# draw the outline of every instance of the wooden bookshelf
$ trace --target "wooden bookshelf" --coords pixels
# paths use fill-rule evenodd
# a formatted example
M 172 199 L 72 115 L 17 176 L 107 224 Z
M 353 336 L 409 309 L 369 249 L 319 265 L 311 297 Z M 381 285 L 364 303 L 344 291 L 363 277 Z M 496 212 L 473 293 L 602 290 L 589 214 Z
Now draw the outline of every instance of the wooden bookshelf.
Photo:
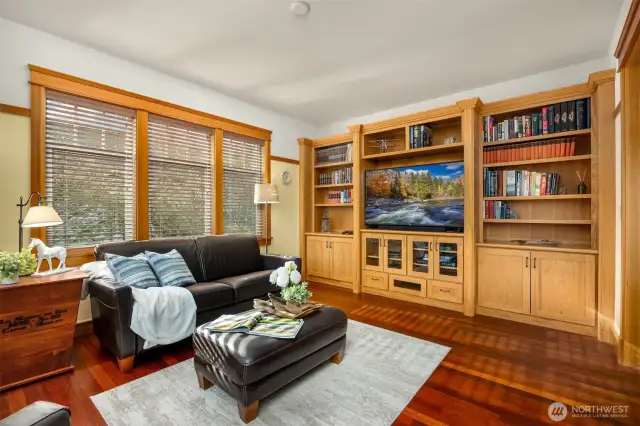
M 539 135 L 527 137 L 517 138 L 510 139 L 493 142 L 486 142 L 482 144 L 483 148 L 490 147 L 512 144 L 524 143 L 528 142 L 541 141 L 565 138 L 571 137 L 584 136 L 591 136 L 591 127 L 587 129 L 583 129 L 571 131 L 559 132 L 548 134 Z
M 351 207 L 354 205 L 351 203 L 319 203 L 314 205 L 317 207 Z
M 317 189 L 328 188 L 326 189 L 337 188 L 346 188 L 353 187 L 353 183 L 344 183 L 340 184 L 335 184 L 319 185 L 315 185 L 315 188 Z
M 496 201 L 537 201 L 560 200 L 591 199 L 592 195 L 590 194 L 566 194 L 562 195 L 551 195 L 529 196 L 507 196 L 485 197 L 482 199 L 489 201 L 491 200 Z
M 565 220 L 543 219 L 483 219 L 483 223 L 498 223 L 521 224 L 541 224 L 564 225 L 590 225 L 592 220 Z
M 314 166 L 315 169 L 328 168 L 337 167 L 348 166 L 352 166 L 354 162 L 350 161 L 343 161 L 341 162 L 324 163 L 316 164 Z
M 364 160 L 373 160 L 390 158 L 397 159 L 408 158 L 426 154 L 440 154 L 452 152 L 462 152 L 464 148 L 464 144 L 461 141 L 453 144 L 431 146 L 422 148 L 418 148 L 405 150 L 366 155 L 361 158 Z
M 586 155 L 577 155 L 565 157 L 544 158 L 540 159 L 526 160 L 514 161 L 510 162 L 492 163 L 487 163 L 483 164 L 483 168 L 504 167 L 509 167 L 514 166 L 535 164 L 554 163 L 577 161 L 583 161 L 592 159 L 591 153 Z

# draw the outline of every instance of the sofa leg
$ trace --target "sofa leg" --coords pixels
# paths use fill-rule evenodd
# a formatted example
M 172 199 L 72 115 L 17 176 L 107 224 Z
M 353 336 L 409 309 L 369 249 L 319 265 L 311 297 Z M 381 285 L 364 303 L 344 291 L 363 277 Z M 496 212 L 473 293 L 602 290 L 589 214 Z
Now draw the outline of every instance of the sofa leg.
M 341 350 L 333 355 L 330 359 L 332 363 L 336 364 L 340 364 L 342 362 L 344 355 L 344 349 Z
M 257 416 L 258 411 L 259 401 L 256 401 L 249 405 L 245 406 L 239 402 L 237 403 L 239 415 L 240 419 L 246 424 L 254 420 Z
M 199 386 L 202 390 L 206 390 L 215 385 L 215 383 L 199 373 L 197 373 L 197 375 Z
M 133 355 L 128 357 L 120 359 L 121 358 L 117 358 L 118 366 L 121 372 L 126 373 L 133 369 L 134 361 L 135 356 Z

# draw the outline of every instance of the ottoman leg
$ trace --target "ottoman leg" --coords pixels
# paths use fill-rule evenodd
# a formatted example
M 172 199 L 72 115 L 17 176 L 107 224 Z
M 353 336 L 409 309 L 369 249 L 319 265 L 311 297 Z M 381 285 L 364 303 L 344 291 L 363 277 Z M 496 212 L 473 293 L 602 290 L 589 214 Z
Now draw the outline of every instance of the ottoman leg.
M 199 386 L 202 390 L 206 390 L 211 387 L 215 385 L 215 383 L 199 373 L 197 373 L 198 380 Z
M 239 402 L 237 403 L 239 415 L 240 419 L 246 424 L 254 420 L 257 416 L 259 401 L 255 401 L 255 402 L 247 406 L 245 406 Z
M 334 364 L 339 364 L 342 362 L 344 355 L 344 349 L 341 350 L 333 355 L 330 359 Z

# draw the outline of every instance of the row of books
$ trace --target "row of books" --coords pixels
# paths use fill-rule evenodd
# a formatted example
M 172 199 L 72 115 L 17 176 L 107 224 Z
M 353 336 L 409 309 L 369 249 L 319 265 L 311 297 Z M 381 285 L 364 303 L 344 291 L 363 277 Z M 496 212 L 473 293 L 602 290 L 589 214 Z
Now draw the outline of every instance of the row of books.
M 575 138 L 563 138 L 546 141 L 529 142 L 511 145 L 505 145 L 497 147 L 485 147 L 483 151 L 483 162 L 487 164 L 517 161 L 575 156 L 576 144 Z
M 503 201 L 498 201 L 488 200 L 484 202 L 484 219 L 517 219 L 516 213 L 512 210 L 507 202 Z
M 433 134 L 433 130 L 429 127 L 425 125 L 417 125 L 409 127 L 409 137 L 410 149 L 424 148 L 425 147 L 431 146 L 432 141 L 431 140 Z
M 323 173 L 319 173 L 319 185 L 344 184 L 353 182 L 353 168 L 345 168 L 343 169 L 337 170 L 330 172 Z
M 334 204 L 352 204 L 352 190 L 348 189 L 337 191 L 329 191 L 328 195 L 329 203 Z
M 591 103 L 590 98 L 575 100 L 542 107 L 541 111 L 515 117 L 497 122 L 492 116 L 484 116 L 484 123 L 483 142 L 492 142 L 568 131 L 586 129 L 591 128 Z
M 317 149 L 316 152 L 316 164 L 332 163 L 336 162 L 353 161 L 353 152 L 352 143 L 347 143 L 347 144 Z
M 557 195 L 559 192 L 559 174 L 555 173 L 533 172 L 525 170 L 507 170 L 493 171 L 485 169 L 483 181 L 484 197 L 492 197 L 509 196 L 507 197 L 526 196 Z

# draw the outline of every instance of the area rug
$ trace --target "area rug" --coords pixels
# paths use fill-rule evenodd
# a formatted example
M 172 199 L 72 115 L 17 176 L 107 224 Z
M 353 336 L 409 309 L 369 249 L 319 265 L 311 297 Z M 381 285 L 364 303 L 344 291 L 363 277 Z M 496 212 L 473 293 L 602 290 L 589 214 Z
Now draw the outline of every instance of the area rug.
M 258 417 L 250 425 L 261 426 L 342 425 L 390 425 L 412 398 L 447 354 L 450 348 L 376 327 L 349 320 L 346 351 L 342 364 L 325 363 L 260 402 Z M 190 359 L 92 397 L 92 401 L 108 424 L 116 426 L 143 425 L 194 425 L 239 426 L 244 424 L 239 420 L 236 402 L 215 386 L 205 391 L 199 389 L 192 359 Z

